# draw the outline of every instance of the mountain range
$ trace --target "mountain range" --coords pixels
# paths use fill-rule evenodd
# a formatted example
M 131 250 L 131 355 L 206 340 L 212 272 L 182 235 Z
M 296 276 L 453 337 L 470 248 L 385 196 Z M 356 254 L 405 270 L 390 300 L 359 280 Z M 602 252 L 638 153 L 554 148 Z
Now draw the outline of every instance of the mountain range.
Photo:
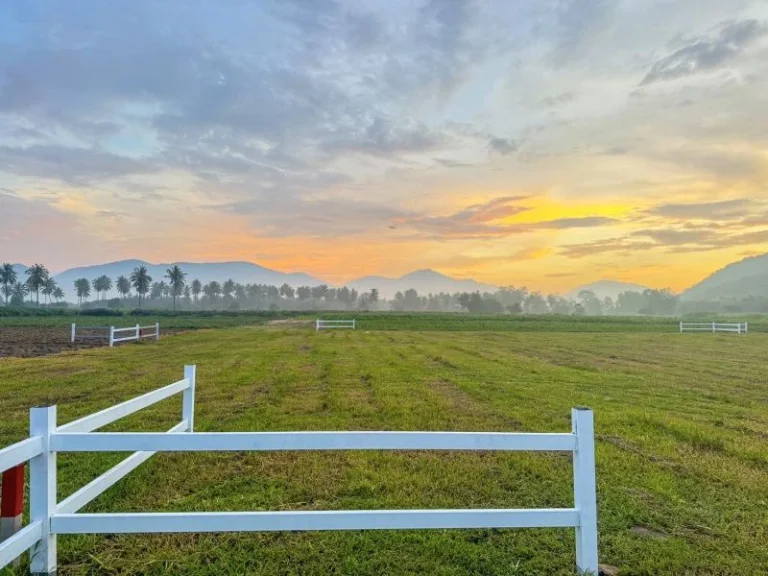
M 768 254 L 764 254 L 745 258 L 737 262 L 732 263 L 715 272 L 700 282 L 681 293 L 681 299 L 688 301 L 715 300 L 733 298 L 742 298 L 750 296 L 768 297 Z
M 303 286 L 316 286 L 322 284 L 332 284 L 303 273 L 286 273 L 248 262 L 223 262 L 207 263 L 179 262 L 154 264 L 141 260 L 131 259 L 103 264 L 72 268 L 53 275 L 54 278 L 65 293 L 65 299 L 72 301 L 76 300 L 73 284 L 78 278 L 87 278 L 91 280 L 104 274 L 114 281 L 121 275 L 129 277 L 134 268 L 145 265 L 153 281 L 165 280 L 166 269 L 177 263 L 187 275 L 187 280 L 198 279 L 204 284 L 214 280 L 221 282 L 230 278 L 239 283 L 265 284 L 278 286 L 288 284 L 294 287 Z M 362 292 L 377 288 L 381 297 L 389 299 L 393 298 L 396 292 L 414 288 L 420 293 L 489 291 L 494 293 L 497 287 L 480 283 L 470 279 L 456 279 L 431 270 L 419 270 L 397 278 L 378 276 L 368 276 L 343 284 Z M 27 266 L 15 263 L 14 268 L 19 279 L 24 279 Z M 114 298 L 117 294 L 114 288 L 106 295 Z
M 102 275 L 107 275 L 114 280 L 121 275 L 130 276 L 133 269 L 145 265 L 155 282 L 164 279 L 166 269 L 177 263 L 187 274 L 188 279 L 199 279 L 203 284 L 215 280 L 221 282 L 230 278 L 236 282 L 278 285 L 286 283 L 294 287 L 330 284 L 305 273 L 287 273 L 271 269 L 249 262 L 225 262 L 203 263 L 186 262 L 153 264 L 142 260 L 132 259 L 97 265 L 73 268 L 54 275 L 69 301 L 75 301 L 73 284 L 76 279 L 84 277 L 90 280 Z M 768 296 L 768 253 L 729 264 L 681 293 L 681 298 L 688 301 L 725 299 L 752 296 Z M 420 294 L 446 292 L 493 292 L 498 288 L 469 279 L 458 279 L 424 268 L 396 278 L 380 276 L 368 276 L 347 282 L 346 286 L 362 292 L 377 288 L 383 298 L 391 299 L 397 291 L 404 291 L 411 288 L 416 289 Z M 615 300 L 619 293 L 626 291 L 644 291 L 646 286 L 610 280 L 600 281 L 577 287 L 564 295 L 575 300 L 581 290 L 591 290 L 600 298 L 610 297 Z M 19 280 L 25 277 L 26 265 L 13 264 Z M 108 296 L 113 298 L 117 293 L 113 290 Z

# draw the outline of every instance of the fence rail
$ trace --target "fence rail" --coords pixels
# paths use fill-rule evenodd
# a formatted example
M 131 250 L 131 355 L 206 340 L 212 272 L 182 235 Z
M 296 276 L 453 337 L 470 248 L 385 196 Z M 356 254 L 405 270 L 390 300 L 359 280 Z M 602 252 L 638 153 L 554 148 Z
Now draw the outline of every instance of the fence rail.
M 709 332 L 714 333 L 719 332 L 748 333 L 748 322 L 729 323 L 707 322 L 681 322 L 679 323 L 680 333 L 689 332 Z
M 356 319 L 346 320 L 330 320 L 316 319 L 316 331 L 327 329 L 349 329 L 356 330 Z
M 137 323 L 135 326 L 120 328 L 113 326 L 79 326 L 75 323 L 71 324 L 70 342 L 73 343 L 78 339 L 83 340 L 92 339 L 107 340 L 111 348 L 117 343 L 131 341 L 138 341 L 144 338 L 152 337 L 159 341 L 160 331 L 160 327 L 159 323 L 148 326 L 141 326 Z M 85 331 L 97 331 L 95 330 L 103 331 L 103 334 L 82 333 Z
M 366 431 L 362 432 L 194 432 L 195 366 L 186 366 L 182 380 L 64 425 L 56 426 L 56 406 L 31 409 L 30 417 L 32 437 L 0 451 L 0 470 L 30 459 L 30 524 L 0 543 L 0 569 L 30 549 L 32 573 L 50 574 L 57 569 L 56 538 L 58 534 L 219 532 L 360 530 L 569 527 L 576 530 L 576 561 L 578 570 L 597 573 L 598 568 L 593 413 L 587 408 L 573 408 L 571 433 L 439 432 Z M 558 509 L 482 509 L 228 512 L 79 514 L 79 510 L 158 451 L 274 451 L 279 450 L 472 450 L 495 451 L 571 451 L 574 471 L 574 507 Z M 59 503 L 56 498 L 56 456 L 58 452 L 100 452 L 131 451 L 130 456 Z M 183 393 L 182 420 L 165 433 L 143 432 L 105 433 L 93 431 L 179 393 Z

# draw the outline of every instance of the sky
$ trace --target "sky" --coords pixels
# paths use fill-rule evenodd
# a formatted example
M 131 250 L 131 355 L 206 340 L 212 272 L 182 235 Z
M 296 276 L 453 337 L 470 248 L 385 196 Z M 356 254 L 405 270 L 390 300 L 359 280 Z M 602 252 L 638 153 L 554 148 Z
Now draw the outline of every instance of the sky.
M 768 251 L 768 3 L 763 0 L 513 0 L 261 1 L 29 1 L 0 3 L 0 261 L 45 263 L 50 270 L 136 257 L 155 262 L 244 260 L 285 271 L 303 271 L 337 284 L 367 274 L 396 276 L 424 267 L 497 285 L 523 285 L 543 291 L 561 291 L 583 283 L 608 278 L 682 290 L 729 262 Z

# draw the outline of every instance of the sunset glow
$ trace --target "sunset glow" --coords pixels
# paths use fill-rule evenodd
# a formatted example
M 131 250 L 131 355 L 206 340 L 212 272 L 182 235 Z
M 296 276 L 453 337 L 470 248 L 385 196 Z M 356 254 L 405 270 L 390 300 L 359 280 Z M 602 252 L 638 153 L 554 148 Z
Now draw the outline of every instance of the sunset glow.
M 729 262 L 768 250 L 768 4 L 760 1 L 708 3 L 635 0 L 621 3 L 565 2 L 267 3 L 224 6 L 144 2 L 94 7 L 87 2 L 53 4 L 43 11 L 9 2 L 0 7 L 0 32 L 6 40 L 0 56 L 0 259 L 22 263 L 45 262 L 52 271 L 130 257 L 162 262 L 244 260 L 285 271 L 302 271 L 336 284 L 370 274 L 397 276 L 423 267 L 496 285 L 519 285 L 550 292 L 605 278 L 682 290 Z

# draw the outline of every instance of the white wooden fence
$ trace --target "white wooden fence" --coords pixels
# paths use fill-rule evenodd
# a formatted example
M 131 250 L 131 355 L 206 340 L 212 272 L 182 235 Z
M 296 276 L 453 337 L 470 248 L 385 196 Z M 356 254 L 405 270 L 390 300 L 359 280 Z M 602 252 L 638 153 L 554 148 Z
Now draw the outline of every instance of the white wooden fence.
M 330 320 L 316 319 L 316 331 L 327 329 L 349 329 L 356 330 L 356 319 L 346 320 Z
M 577 569 L 597 574 L 598 565 L 593 413 L 587 408 L 573 408 L 571 433 L 423 432 L 253 432 L 194 433 L 195 366 L 186 366 L 183 380 L 62 426 L 56 426 L 56 406 L 33 408 L 30 415 L 31 437 L 0 451 L 0 471 L 30 461 L 30 524 L 0 544 L 0 569 L 31 548 L 31 572 L 49 574 L 57 569 L 57 534 L 219 532 L 290 531 L 560 527 L 575 527 Z M 80 509 L 158 451 L 285 451 L 290 450 L 459 450 L 486 451 L 563 451 L 573 453 L 575 506 L 561 509 L 486 509 L 331 511 L 140 513 L 77 513 Z M 118 451 L 135 453 L 59 503 L 56 497 L 56 453 L 61 452 L 113 452 Z M 182 421 L 165 433 L 101 433 L 94 430 L 178 393 L 183 393 Z
M 141 326 L 138 324 L 131 327 L 121 328 L 117 328 L 113 326 L 80 326 L 80 335 L 77 331 L 78 327 L 75 323 L 72 323 L 70 340 L 72 344 L 78 339 L 100 339 L 108 340 L 110 348 L 117 343 L 131 341 L 138 341 L 142 339 L 151 337 L 158 341 L 160 336 L 160 327 L 159 323 L 148 326 Z M 103 334 L 97 333 L 93 335 L 93 331 L 103 331 Z
M 721 332 L 748 333 L 748 322 L 728 323 L 709 322 L 705 323 L 683 322 L 679 322 L 680 333 L 689 332 L 710 332 L 712 333 Z

